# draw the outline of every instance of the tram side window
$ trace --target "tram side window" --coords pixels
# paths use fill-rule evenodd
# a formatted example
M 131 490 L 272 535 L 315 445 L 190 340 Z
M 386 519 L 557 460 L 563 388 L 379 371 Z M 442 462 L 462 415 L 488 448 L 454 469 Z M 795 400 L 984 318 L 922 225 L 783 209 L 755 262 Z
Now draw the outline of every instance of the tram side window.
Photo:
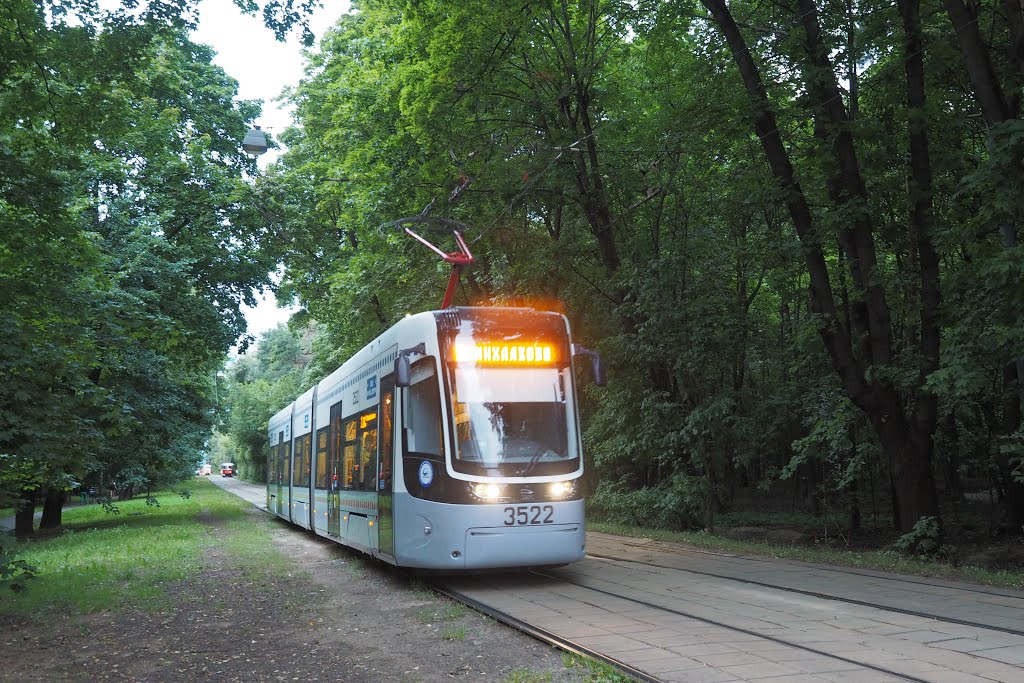
M 296 443 L 295 464 L 294 462 L 292 485 L 297 486 L 308 487 L 309 485 L 311 462 L 311 435 L 307 434 L 298 439 Z
M 356 418 L 348 419 L 344 424 L 344 443 L 342 461 L 343 480 L 342 487 L 346 489 L 350 489 L 354 488 L 354 483 L 358 470 L 357 466 L 358 450 Z
M 327 456 L 328 434 L 328 428 L 324 427 L 317 431 L 316 479 L 315 482 L 316 488 L 323 489 L 327 489 Z
M 377 471 L 378 414 L 376 408 L 361 414 L 359 418 L 359 449 L 360 455 L 358 476 L 356 476 L 354 485 L 356 489 L 374 491 Z
M 441 410 L 438 379 L 432 358 L 423 358 L 412 365 L 410 377 L 411 381 L 410 387 L 405 393 L 406 399 L 403 412 L 409 451 L 421 453 L 439 455 L 443 454 L 441 420 Z

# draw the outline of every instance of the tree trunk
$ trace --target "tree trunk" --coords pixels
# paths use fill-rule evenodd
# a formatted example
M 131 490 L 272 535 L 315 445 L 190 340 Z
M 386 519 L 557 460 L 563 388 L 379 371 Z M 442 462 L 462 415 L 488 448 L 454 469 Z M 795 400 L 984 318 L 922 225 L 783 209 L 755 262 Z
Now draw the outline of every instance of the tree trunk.
M 905 73 L 907 93 L 910 163 L 908 183 L 909 203 L 909 240 L 911 249 L 916 249 L 916 260 L 920 271 L 919 322 L 918 342 L 921 353 L 921 362 L 911 423 L 912 461 L 905 463 L 909 470 L 925 473 L 932 493 L 909 507 L 916 507 L 925 515 L 939 515 L 938 500 L 933 478 L 932 458 L 938 411 L 937 396 L 925 387 L 928 377 L 939 368 L 940 338 L 940 314 L 939 259 L 932 240 L 933 225 L 932 176 L 925 110 L 926 100 L 923 39 L 920 20 L 920 0 L 900 0 L 899 4 L 904 30 Z M 924 486 L 926 480 L 920 479 L 917 486 Z M 900 495 L 908 494 L 898 486 Z
M 1005 493 L 1006 514 L 1005 523 L 1015 533 L 1021 529 L 1024 524 L 1024 484 L 1014 479 L 1012 475 L 1012 465 L 1007 455 L 1001 453 L 997 459 L 1003 489 Z M 1019 399 L 1019 382 L 1018 369 L 1019 363 L 1012 362 L 1005 365 L 1003 369 L 1003 406 L 1001 431 L 1003 435 L 1013 434 L 1019 429 L 1021 421 L 1021 403 Z
M 570 146 L 576 172 L 575 177 L 579 199 L 591 231 L 597 240 L 602 264 L 609 276 L 614 274 L 621 265 L 614 234 L 614 222 L 600 169 L 597 143 L 589 106 L 592 92 L 590 71 L 597 48 L 599 29 L 596 3 L 589 5 L 588 28 L 584 34 L 583 42 L 577 50 L 569 4 L 564 0 L 560 4 L 560 16 L 552 16 L 553 23 L 564 40 L 564 63 L 571 86 L 571 93 L 559 94 L 558 105 L 569 128 L 577 138 Z M 573 111 L 573 99 L 571 95 L 575 95 L 575 111 Z M 578 132 L 581 125 L 582 135 Z
M 961 0 L 944 0 L 943 2 L 954 28 L 977 102 L 987 123 L 991 126 L 1007 120 L 1010 116 L 1009 108 L 1005 99 L 978 25 L 976 12 L 970 8 Z
M 837 170 L 827 182 L 831 201 L 849 217 L 850 228 L 841 229 L 838 236 L 857 295 L 851 303 L 851 320 L 848 327 L 839 319 L 817 227 L 805 196 L 798 183 L 758 68 L 725 0 L 702 0 L 721 30 L 739 70 L 755 113 L 755 128 L 772 173 L 780 186 L 802 246 L 810 278 L 811 309 L 820 319 L 818 330 L 848 397 L 865 412 L 878 433 L 892 472 L 894 496 L 894 520 L 901 531 L 910 531 L 921 516 L 938 516 L 937 497 L 931 470 L 932 434 L 927 429 L 932 412 L 930 405 L 918 406 L 912 421 L 907 418 L 899 392 L 884 378 L 867 379 L 869 367 L 885 367 L 893 362 L 891 317 L 883 288 L 875 275 L 876 257 L 866 193 L 843 100 L 822 37 L 816 8 L 811 0 L 799 0 L 799 21 L 805 30 L 807 61 L 804 82 L 814 101 L 823 103 L 815 116 L 816 134 L 829 145 Z
M 62 510 L 66 495 L 65 491 L 53 488 L 48 488 L 46 492 L 44 500 L 40 529 L 55 529 L 61 527 L 61 522 Z
M 894 497 L 893 506 L 894 520 L 898 530 L 904 533 L 910 532 L 922 517 L 938 517 L 939 508 L 931 462 L 932 434 L 920 434 L 895 411 L 887 410 L 884 404 L 869 413 L 869 417 L 876 432 L 883 450 L 888 457 Z M 894 391 L 887 397 L 889 408 L 899 405 L 899 396 Z
M 26 538 L 30 536 L 34 533 L 35 501 L 35 491 L 23 490 L 21 494 L 21 499 L 17 506 L 15 521 L 15 536 L 18 538 Z

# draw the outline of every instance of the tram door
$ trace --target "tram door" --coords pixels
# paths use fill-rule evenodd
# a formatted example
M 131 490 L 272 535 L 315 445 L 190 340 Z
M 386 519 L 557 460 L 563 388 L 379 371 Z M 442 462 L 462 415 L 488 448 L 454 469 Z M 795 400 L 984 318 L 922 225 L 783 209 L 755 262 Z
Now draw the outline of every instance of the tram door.
M 394 533 L 392 484 L 395 435 L 395 387 L 394 378 L 390 376 L 381 380 L 381 403 L 380 407 L 378 475 L 377 479 L 378 501 L 378 535 L 379 553 L 394 558 Z
M 287 490 L 285 478 L 285 473 L 286 463 L 289 456 L 290 446 L 290 441 L 285 441 L 283 433 L 280 436 L 280 440 L 276 462 L 277 500 L 277 508 L 276 513 L 282 516 L 285 512 L 284 494 Z
M 340 505 L 340 499 L 342 483 L 341 476 L 341 458 L 343 433 L 341 412 L 342 404 L 340 401 L 330 408 L 330 443 L 327 459 L 328 491 L 327 527 L 328 535 L 341 536 L 340 524 L 341 520 Z

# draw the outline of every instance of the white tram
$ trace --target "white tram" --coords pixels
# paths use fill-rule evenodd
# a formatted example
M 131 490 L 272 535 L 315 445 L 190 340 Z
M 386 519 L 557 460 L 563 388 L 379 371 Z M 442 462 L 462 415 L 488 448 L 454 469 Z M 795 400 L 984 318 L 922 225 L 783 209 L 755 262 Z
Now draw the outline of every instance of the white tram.
M 571 342 L 567 320 L 560 314 L 520 308 L 451 308 L 404 318 L 269 421 L 267 507 L 272 513 L 325 537 L 402 567 L 450 571 L 564 564 L 584 558 L 584 504 L 579 481 L 584 472 L 572 358 L 589 356 L 597 384 L 605 383 L 599 356 Z

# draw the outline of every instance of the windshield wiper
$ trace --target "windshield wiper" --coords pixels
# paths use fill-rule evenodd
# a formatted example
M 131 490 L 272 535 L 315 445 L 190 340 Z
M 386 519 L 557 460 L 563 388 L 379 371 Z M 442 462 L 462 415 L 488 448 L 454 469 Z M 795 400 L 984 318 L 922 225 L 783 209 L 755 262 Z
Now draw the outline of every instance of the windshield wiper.
M 532 472 L 538 462 L 546 455 L 552 452 L 551 450 L 542 448 L 537 451 L 523 468 L 517 472 L 516 476 L 526 476 L 531 472 Z

